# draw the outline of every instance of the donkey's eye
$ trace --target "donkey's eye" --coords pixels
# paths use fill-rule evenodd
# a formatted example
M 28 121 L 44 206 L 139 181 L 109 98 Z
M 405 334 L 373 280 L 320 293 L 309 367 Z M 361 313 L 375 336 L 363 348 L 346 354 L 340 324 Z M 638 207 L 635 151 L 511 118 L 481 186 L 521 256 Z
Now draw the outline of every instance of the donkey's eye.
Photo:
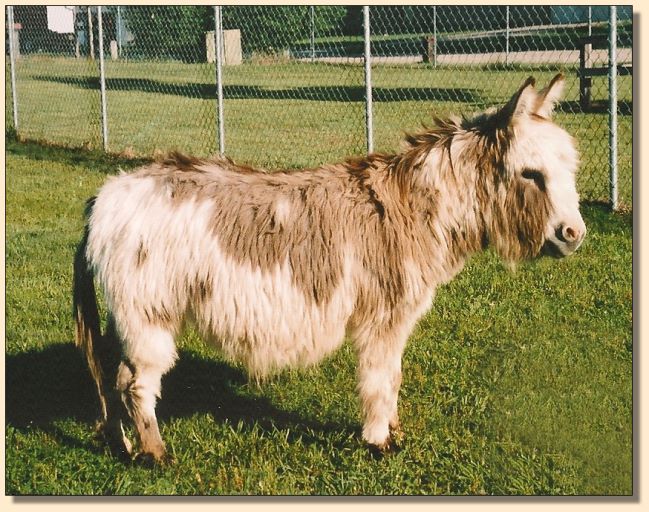
M 526 169 L 522 172 L 521 176 L 525 179 L 533 181 L 536 185 L 541 191 L 545 191 L 545 178 L 542 172 L 535 170 Z

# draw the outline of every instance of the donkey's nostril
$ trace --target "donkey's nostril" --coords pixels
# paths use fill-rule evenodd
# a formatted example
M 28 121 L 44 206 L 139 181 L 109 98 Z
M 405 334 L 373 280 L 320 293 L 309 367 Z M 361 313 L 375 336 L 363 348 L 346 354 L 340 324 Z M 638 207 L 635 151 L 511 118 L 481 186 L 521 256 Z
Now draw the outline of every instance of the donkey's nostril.
M 572 226 L 561 224 L 555 231 L 555 235 L 558 240 L 564 243 L 571 243 L 576 242 L 581 239 L 582 233 L 580 229 Z
M 578 237 L 578 232 L 573 228 L 569 226 L 563 228 L 563 237 L 566 241 L 570 242 L 575 241 Z

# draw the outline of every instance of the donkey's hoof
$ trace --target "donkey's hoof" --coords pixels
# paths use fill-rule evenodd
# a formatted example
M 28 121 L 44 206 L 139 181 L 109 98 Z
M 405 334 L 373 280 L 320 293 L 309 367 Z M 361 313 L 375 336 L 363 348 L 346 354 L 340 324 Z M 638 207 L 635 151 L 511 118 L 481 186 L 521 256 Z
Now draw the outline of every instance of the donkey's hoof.
M 129 461 L 133 452 L 132 445 L 130 441 L 122 433 L 109 429 L 104 423 L 98 423 L 95 428 L 94 439 L 96 443 L 107 447 L 112 455 L 123 461 Z
M 380 460 L 384 458 L 386 454 L 386 445 L 380 445 L 382 446 L 371 444 L 367 445 L 370 457 L 375 460 Z
M 400 449 L 393 439 L 388 438 L 385 442 L 379 445 L 373 444 L 368 444 L 368 449 L 371 457 L 376 460 L 380 460 L 387 456 L 397 453 Z
M 165 453 L 165 454 L 160 462 L 161 465 L 168 466 L 174 465 L 176 463 L 176 459 L 170 454 L 169 453 Z
M 144 452 L 139 452 L 134 456 L 133 461 L 137 464 L 147 467 L 152 468 L 158 466 L 166 466 L 171 465 L 175 463 L 175 459 L 171 455 L 167 453 L 163 453 L 162 455 L 156 455 L 152 453 Z
M 132 456 L 132 451 L 130 447 L 130 443 L 127 444 L 118 442 L 111 443 L 107 443 L 110 453 L 114 456 L 119 460 L 123 462 L 127 462 L 131 460 Z

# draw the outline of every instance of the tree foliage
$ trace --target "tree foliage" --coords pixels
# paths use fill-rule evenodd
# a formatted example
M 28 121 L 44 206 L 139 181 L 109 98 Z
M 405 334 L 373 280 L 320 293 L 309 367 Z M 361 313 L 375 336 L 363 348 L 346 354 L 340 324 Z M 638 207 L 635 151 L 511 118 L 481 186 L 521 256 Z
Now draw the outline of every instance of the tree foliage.
M 206 6 L 138 6 L 128 8 L 126 18 L 127 27 L 134 37 L 133 43 L 129 51 L 133 56 L 152 58 L 168 58 L 181 60 L 187 62 L 205 61 L 205 33 L 211 20 L 213 30 L 213 8 Z
M 311 8 L 307 6 L 233 6 L 223 10 L 223 21 L 224 29 L 241 29 L 243 51 L 247 53 L 254 51 L 269 53 L 288 48 L 297 41 L 309 38 L 311 33 Z M 314 10 L 313 23 L 315 36 L 320 37 L 340 32 L 347 8 L 340 6 L 315 6 Z
M 341 32 L 343 20 L 347 12 L 346 8 L 341 6 L 315 6 L 313 19 L 310 6 L 229 6 L 222 9 L 223 29 L 241 29 L 243 51 L 247 53 L 255 51 L 270 53 L 288 48 L 293 44 L 310 36 L 312 19 L 315 36 L 319 37 Z M 191 62 L 205 60 L 205 33 L 214 29 L 214 9 L 209 6 L 138 6 L 127 8 L 127 25 L 134 38 L 130 51 L 132 55 L 149 58 L 170 58 Z

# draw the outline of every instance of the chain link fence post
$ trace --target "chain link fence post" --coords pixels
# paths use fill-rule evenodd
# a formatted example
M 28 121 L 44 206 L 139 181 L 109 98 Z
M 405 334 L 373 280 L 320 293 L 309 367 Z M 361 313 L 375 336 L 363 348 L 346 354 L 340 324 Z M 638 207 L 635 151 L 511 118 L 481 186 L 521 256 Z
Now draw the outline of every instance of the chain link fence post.
M 101 112 L 102 142 L 104 151 L 108 152 L 108 124 L 107 109 L 106 86 L 103 37 L 103 28 L 102 7 L 97 5 L 98 31 L 99 44 L 98 42 L 99 60 L 100 86 Z
M 617 146 L 618 142 L 618 123 L 617 76 L 618 72 L 617 65 L 617 15 L 616 6 L 609 6 L 609 68 L 608 72 L 609 92 L 609 154 L 610 176 L 610 198 L 611 208 L 615 211 L 618 207 L 618 150 Z
M 14 23 L 14 13 L 13 6 L 7 6 L 8 12 L 9 47 L 10 63 L 11 85 L 13 120 L 13 128 L 17 134 L 19 126 L 18 107 L 18 99 L 16 87 L 16 54 L 17 50 L 16 45 L 16 39 Z
M 364 58 L 365 80 L 366 115 L 366 126 L 367 148 L 368 154 L 373 152 L 373 113 L 372 90 L 371 63 L 370 16 L 369 11 L 369 6 L 363 6 L 364 45 Z
M 88 27 L 89 47 L 91 60 L 95 60 L 94 41 L 94 33 L 92 15 L 92 6 L 87 6 Z
M 432 64 L 435 69 L 437 66 L 437 42 L 438 38 L 437 29 L 437 10 L 436 6 L 433 6 L 433 60 Z
M 116 8 L 117 10 L 117 18 L 116 23 L 117 27 L 116 29 L 117 33 L 116 34 L 117 40 L 118 54 L 118 58 L 122 58 L 123 53 L 122 52 L 122 42 L 123 38 L 122 31 L 122 25 L 121 6 L 118 5 Z
M 223 57 L 223 43 L 222 20 L 222 15 L 221 6 L 214 6 L 215 33 L 215 58 L 216 76 L 217 96 L 218 140 L 218 147 L 219 153 L 222 157 L 225 152 L 225 137 L 223 103 L 222 65 Z
M 310 11 L 310 32 L 311 54 L 311 63 L 315 62 L 315 8 L 312 4 L 309 9 Z
M 510 61 L 510 9 L 509 4 L 506 8 L 506 23 L 505 40 L 506 38 L 505 45 L 505 65 L 509 67 Z

